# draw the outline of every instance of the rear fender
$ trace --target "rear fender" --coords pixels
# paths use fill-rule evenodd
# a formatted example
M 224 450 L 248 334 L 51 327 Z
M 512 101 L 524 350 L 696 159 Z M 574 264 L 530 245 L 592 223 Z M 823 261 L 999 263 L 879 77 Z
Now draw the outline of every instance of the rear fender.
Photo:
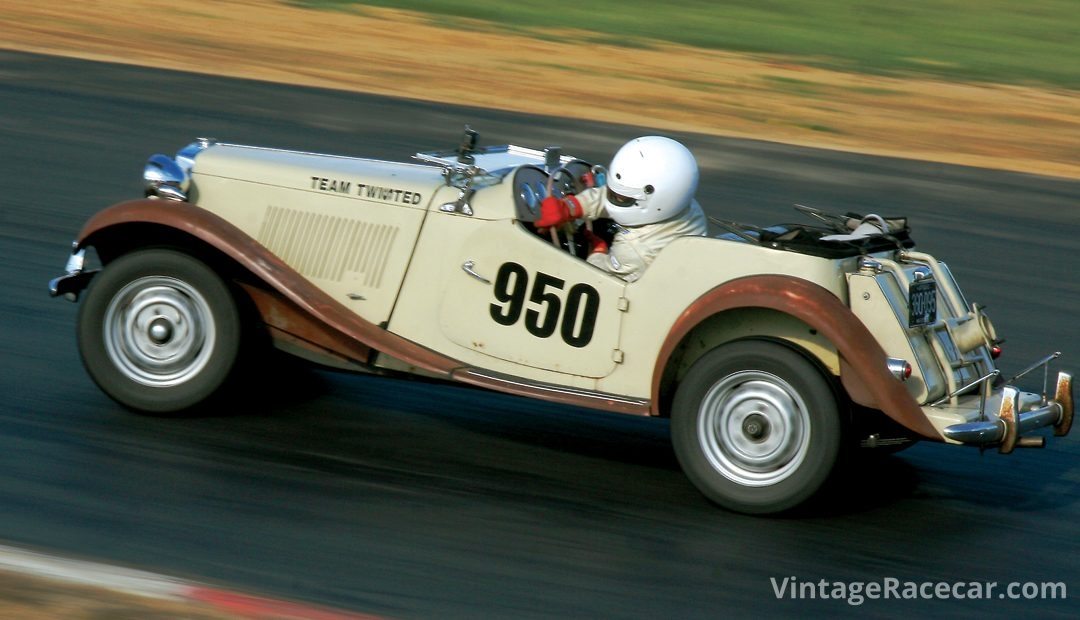
M 887 355 L 866 327 L 841 300 L 821 286 L 799 278 L 780 275 L 761 275 L 739 278 L 713 289 L 699 298 L 686 309 L 673 326 L 661 349 L 653 375 L 652 396 L 653 408 L 660 406 L 664 381 L 670 378 L 670 363 L 674 354 L 697 327 L 712 317 L 732 310 L 757 308 L 783 313 L 803 323 L 830 343 L 839 356 L 839 372 L 843 386 L 854 402 L 878 409 L 906 428 L 925 437 L 937 440 L 942 439 L 914 399 L 887 368 Z

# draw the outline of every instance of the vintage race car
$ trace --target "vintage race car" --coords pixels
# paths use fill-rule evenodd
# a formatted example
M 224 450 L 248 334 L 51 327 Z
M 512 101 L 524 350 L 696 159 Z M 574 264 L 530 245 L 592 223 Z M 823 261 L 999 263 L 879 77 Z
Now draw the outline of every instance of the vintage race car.
M 661 252 L 639 280 L 627 282 L 583 261 L 582 222 L 554 231 L 534 228 L 543 197 L 580 191 L 585 183 L 603 181 L 605 170 L 552 148 L 478 147 L 470 129 L 458 149 L 417 154 L 412 162 L 393 162 L 259 148 L 200 139 L 172 156 L 153 155 L 145 168 L 146 197 L 109 207 L 93 216 L 78 234 L 65 274 L 50 283 L 51 294 L 75 300 L 88 286 L 78 317 L 78 345 L 87 372 L 106 394 L 135 411 L 171 415 L 205 405 L 228 389 L 246 348 L 268 339 L 278 348 L 332 367 L 380 374 L 423 377 L 625 414 L 670 417 L 674 449 L 686 475 L 710 500 L 748 514 L 774 512 L 798 506 L 818 491 L 847 450 L 896 450 L 920 439 L 999 450 L 1043 445 L 1045 438 L 1027 433 L 1046 426 L 1065 436 L 1074 417 L 1070 374 L 1047 375 L 1052 354 L 1028 368 L 1044 372 L 1042 393 L 1020 392 L 995 369 L 999 341 L 985 312 L 966 301 L 946 264 L 914 249 L 906 219 L 832 215 L 806 207 L 807 223 L 762 228 L 714 220 L 716 237 L 679 237 Z M 612 221 L 590 222 L 597 235 L 611 232 Z M 86 251 L 93 248 L 102 269 L 87 269 Z

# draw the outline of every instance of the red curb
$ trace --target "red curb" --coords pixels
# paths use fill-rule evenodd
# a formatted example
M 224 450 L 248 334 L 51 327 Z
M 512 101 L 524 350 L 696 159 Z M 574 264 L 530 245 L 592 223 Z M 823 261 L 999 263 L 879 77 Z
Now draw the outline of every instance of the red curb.
M 209 605 L 218 610 L 248 618 L 260 620 L 386 620 L 381 617 L 367 614 L 360 614 L 262 597 L 242 594 L 199 586 L 191 586 L 184 595 L 191 600 Z

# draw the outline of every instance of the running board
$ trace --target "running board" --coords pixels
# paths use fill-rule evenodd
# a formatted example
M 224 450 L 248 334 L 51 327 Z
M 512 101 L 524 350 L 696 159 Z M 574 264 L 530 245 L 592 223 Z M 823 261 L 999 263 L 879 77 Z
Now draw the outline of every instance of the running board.
M 621 413 L 644 416 L 652 415 L 650 401 L 646 399 L 635 399 L 613 394 L 564 386 L 531 380 L 495 372 L 473 368 L 459 368 L 450 373 L 453 380 L 502 392 L 556 402 Z

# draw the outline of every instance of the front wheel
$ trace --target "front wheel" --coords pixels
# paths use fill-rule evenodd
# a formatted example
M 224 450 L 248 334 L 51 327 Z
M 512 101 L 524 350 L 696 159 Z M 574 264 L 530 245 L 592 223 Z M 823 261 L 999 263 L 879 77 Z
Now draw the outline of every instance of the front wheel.
M 135 251 L 112 261 L 93 282 L 79 311 L 78 334 L 80 352 L 88 373 L 105 393 L 123 405 L 145 413 L 168 414 L 189 410 L 218 393 L 231 373 L 240 349 L 240 317 L 234 300 L 227 286 L 206 264 L 182 252 L 165 249 Z
M 800 353 L 784 345 L 767 341 L 736 341 L 708 352 L 694 363 L 676 392 L 671 421 L 672 440 L 678 460 L 689 479 L 711 500 L 735 511 L 758 514 L 781 512 L 802 504 L 823 486 L 836 463 L 841 441 L 841 426 L 836 397 L 821 371 Z

